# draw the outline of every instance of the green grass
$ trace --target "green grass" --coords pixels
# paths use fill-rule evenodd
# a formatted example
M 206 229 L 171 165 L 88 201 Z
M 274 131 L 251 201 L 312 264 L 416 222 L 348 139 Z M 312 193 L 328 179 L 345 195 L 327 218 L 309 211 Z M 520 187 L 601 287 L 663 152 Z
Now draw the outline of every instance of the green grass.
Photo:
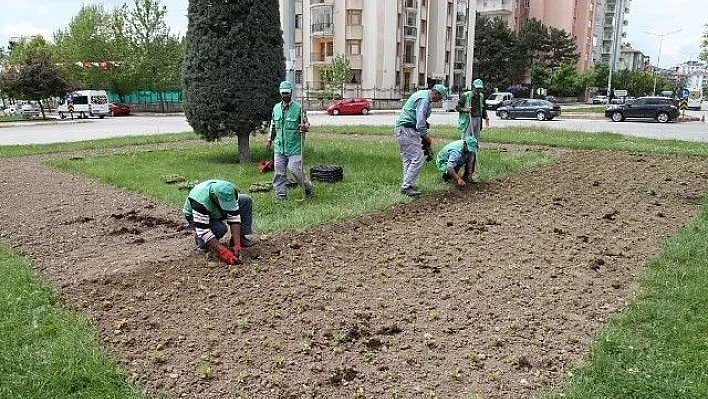
M 130 146 L 174 142 L 199 139 L 197 135 L 191 132 L 186 133 L 172 133 L 155 135 L 129 136 L 86 141 L 46 144 L 20 145 L 12 145 L 0 146 L 0 157 L 14 157 L 38 154 L 44 154 L 86 150 L 95 150 L 115 148 Z
M 349 218 L 411 200 L 399 193 L 401 174 L 400 157 L 396 143 L 392 141 L 373 142 L 369 141 L 322 139 L 309 138 L 306 150 L 306 165 L 325 164 L 341 164 L 344 168 L 345 181 L 334 184 L 316 183 L 316 200 L 305 203 L 294 201 L 282 203 L 275 200 L 272 192 L 252 194 L 255 203 L 254 228 L 259 233 L 273 233 L 301 229 Z M 235 144 L 216 143 L 183 150 L 168 150 L 93 157 L 55 160 L 52 164 L 63 170 L 83 174 L 91 178 L 147 196 L 155 200 L 182 207 L 187 192 L 165 182 L 164 176 L 177 174 L 191 181 L 217 178 L 234 182 L 241 191 L 247 191 L 252 184 L 258 182 L 270 182 L 273 174 L 259 174 L 255 164 L 243 165 L 236 163 Z M 495 152 L 481 151 L 479 179 L 487 180 L 553 161 L 551 157 L 538 154 L 502 154 Z M 417 183 L 425 193 L 434 193 L 448 188 L 432 165 L 427 164 Z M 253 146 L 253 159 L 268 159 L 269 155 L 261 146 Z M 300 189 L 289 189 L 290 199 L 303 198 Z
M 591 132 L 581 132 L 557 129 L 516 126 L 512 127 L 483 129 L 481 137 L 482 148 L 485 142 L 509 144 L 537 145 L 575 149 L 594 150 L 604 150 L 647 153 L 652 154 L 665 154 L 699 156 L 708 156 L 708 144 L 675 140 L 660 140 L 626 136 L 615 133 L 603 132 L 599 133 Z M 369 135 L 392 136 L 392 128 L 383 126 L 347 126 L 331 127 L 317 127 L 314 131 L 348 135 Z M 458 138 L 458 133 L 456 127 L 446 126 L 434 126 L 431 130 L 431 135 L 436 139 L 454 140 Z
M 669 242 L 663 254 L 650 262 L 648 276 L 643 279 L 641 292 L 628 309 L 610 320 L 591 348 L 590 365 L 576 372 L 563 397 L 578 399 L 613 398 L 678 398 L 708 398 L 708 202 L 705 202 L 697 220 L 690 226 L 682 229 L 677 236 Z
M 14 254 L 0 244 L 0 335 L 0 398 L 20 398 L 24 399 L 39 398 L 53 399 L 58 398 L 143 398 L 138 389 L 127 381 L 125 376 L 116 371 L 116 365 L 108 360 L 96 341 L 93 330 L 83 318 L 58 306 L 56 297 L 50 288 L 35 281 L 29 262 Z

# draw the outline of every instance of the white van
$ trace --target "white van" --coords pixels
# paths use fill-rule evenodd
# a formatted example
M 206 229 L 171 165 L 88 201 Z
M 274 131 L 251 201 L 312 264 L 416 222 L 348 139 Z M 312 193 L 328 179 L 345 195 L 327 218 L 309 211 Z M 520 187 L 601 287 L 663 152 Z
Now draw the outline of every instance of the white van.
M 511 92 L 496 92 L 489 95 L 489 96 L 485 101 L 486 108 L 490 110 L 495 110 L 501 106 L 509 105 L 514 97 Z
M 82 90 L 67 94 L 57 109 L 58 115 L 62 120 L 71 115 L 70 105 L 73 105 L 73 113 L 74 117 L 81 119 L 88 118 L 92 116 L 96 116 L 102 119 L 109 114 L 109 108 L 107 94 L 105 90 Z

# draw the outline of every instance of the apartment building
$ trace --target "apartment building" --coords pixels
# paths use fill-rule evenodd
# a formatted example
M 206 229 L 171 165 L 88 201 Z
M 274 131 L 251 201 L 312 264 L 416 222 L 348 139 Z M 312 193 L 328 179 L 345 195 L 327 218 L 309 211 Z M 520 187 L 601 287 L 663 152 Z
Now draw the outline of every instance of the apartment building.
M 595 29 L 595 41 L 593 55 L 593 60 L 595 64 L 601 62 L 610 65 L 614 55 L 614 65 L 619 65 L 621 54 L 620 49 L 623 41 L 627 35 L 627 29 L 628 23 L 627 16 L 630 12 L 631 0 L 596 0 Z
M 296 90 L 309 98 L 326 89 L 322 73 L 331 63 L 335 55 L 345 54 L 350 63 L 351 79 L 346 86 L 345 97 L 364 97 L 382 99 L 402 98 L 417 89 L 427 88 L 436 83 L 470 87 L 471 81 L 476 2 L 471 0 L 296 0 L 294 14 L 295 27 L 294 62 Z M 291 0 L 280 0 L 281 25 L 288 28 L 290 15 L 284 11 Z M 289 29 L 283 28 L 286 42 Z
M 566 31 L 575 41 L 577 51 L 580 56 L 577 65 L 578 69 L 583 70 L 590 69 L 593 65 L 593 40 L 595 27 L 594 23 L 596 10 L 595 6 L 596 0 L 565 0 L 561 1 L 553 0 L 528 0 L 529 13 L 528 17 L 537 19 L 546 25 L 552 27 Z
M 620 70 L 627 69 L 632 71 L 643 70 L 647 69 L 649 65 L 649 57 L 644 55 L 641 51 L 634 49 L 630 44 L 622 45 L 620 52 L 619 62 L 616 69 Z

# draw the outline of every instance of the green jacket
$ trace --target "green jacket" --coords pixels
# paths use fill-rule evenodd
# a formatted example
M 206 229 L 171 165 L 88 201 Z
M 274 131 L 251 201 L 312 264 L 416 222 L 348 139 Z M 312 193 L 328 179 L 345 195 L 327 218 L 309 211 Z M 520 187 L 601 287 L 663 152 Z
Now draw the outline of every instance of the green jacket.
M 443 149 L 438 152 L 436 159 L 436 167 L 439 171 L 446 172 L 448 167 L 448 163 L 450 156 L 451 152 L 455 151 L 460 153 L 460 158 L 457 163 L 457 167 L 464 165 L 468 161 L 470 157 L 470 153 L 464 154 L 464 148 L 466 144 L 465 140 L 457 140 L 449 143 L 443 147 Z
M 430 95 L 430 90 L 420 90 L 411 95 L 404 105 L 402 111 L 398 116 L 395 125 L 397 127 L 406 127 L 415 129 L 417 121 L 416 116 L 416 102 L 423 99 L 428 99 Z M 431 112 L 430 107 L 428 107 L 426 111 L 426 119 L 429 117 Z
M 302 146 L 300 128 L 302 109 L 301 104 L 295 101 L 292 101 L 284 111 L 280 102 L 273 107 L 272 116 L 272 125 L 275 132 L 275 136 L 272 145 L 275 153 L 289 156 L 302 154 Z
M 484 119 L 488 119 L 483 93 L 479 92 L 474 93 L 471 91 L 465 91 L 460 97 L 458 104 L 461 108 L 465 108 L 471 110 L 468 112 L 460 112 L 458 118 L 458 129 L 463 132 L 467 130 L 470 122 L 470 117 L 481 117 Z

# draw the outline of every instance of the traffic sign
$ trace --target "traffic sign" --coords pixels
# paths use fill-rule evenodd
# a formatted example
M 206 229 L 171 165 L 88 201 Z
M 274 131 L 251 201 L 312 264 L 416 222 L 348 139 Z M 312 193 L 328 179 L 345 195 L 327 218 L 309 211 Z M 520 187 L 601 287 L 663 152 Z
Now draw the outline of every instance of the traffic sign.
M 69 102 L 67 106 L 67 108 L 68 112 L 73 113 L 74 111 L 74 106 L 73 102 Z
M 690 94 L 690 91 L 686 88 L 681 88 L 678 92 L 678 98 L 681 99 L 688 99 Z
M 628 93 L 627 90 L 617 90 L 617 88 L 614 92 L 615 97 L 626 97 Z
M 679 102 L 679 109 L 682 110 L 687 110 L 688 108 L 688 99 L 686 98 L 681 98 Z

